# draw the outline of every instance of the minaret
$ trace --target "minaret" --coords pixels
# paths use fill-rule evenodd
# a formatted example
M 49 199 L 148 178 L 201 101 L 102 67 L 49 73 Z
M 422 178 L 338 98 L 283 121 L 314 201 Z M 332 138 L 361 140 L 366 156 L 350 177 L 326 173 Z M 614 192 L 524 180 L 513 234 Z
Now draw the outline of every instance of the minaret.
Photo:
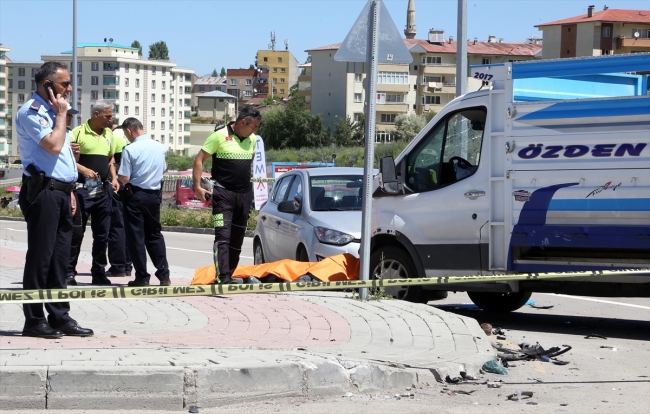
M 415 9 L 414 0 L 409 0 L 407 14 L 407 18 L 406 29 L 403 31 L 407 39 L 414 39 L 416 34 L 415 23 Z

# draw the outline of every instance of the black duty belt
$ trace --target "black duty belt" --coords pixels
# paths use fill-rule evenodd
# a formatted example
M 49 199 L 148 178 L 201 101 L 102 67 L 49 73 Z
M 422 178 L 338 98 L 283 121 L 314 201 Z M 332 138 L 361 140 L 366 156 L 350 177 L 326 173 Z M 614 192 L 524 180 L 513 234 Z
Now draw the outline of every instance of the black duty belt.
M 51 178 L 46 177 L 44 183 L 44 189 L 54 190 L 63 192 L 67 194 L 71 193 L 75 188 L 77 183 L 73 182 L 69 183 L 64 182 Z
M 146 189 L 145 189 L 132 185 L 132 188 L 134 193 L 139 192 L 144 192 L 148 194 L 159 194 L 161 190 L 161 189 L 154 190 Z

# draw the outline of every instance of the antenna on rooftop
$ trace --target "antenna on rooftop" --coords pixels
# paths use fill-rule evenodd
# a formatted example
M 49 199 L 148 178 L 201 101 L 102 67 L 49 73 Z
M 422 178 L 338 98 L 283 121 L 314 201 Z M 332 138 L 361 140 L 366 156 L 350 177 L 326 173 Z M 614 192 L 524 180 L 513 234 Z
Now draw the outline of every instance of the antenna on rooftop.
M 269 46 L 269 48 L 273 51 L 275 51 L 276 39 L 275 33 L 273 30 L 271 33 L 271 42 Z
M 284 42 L 285 46 L 285 50 L 287 50 L 288 52 L 289 46 L 289 40 L 287 39 L 286 38 Z

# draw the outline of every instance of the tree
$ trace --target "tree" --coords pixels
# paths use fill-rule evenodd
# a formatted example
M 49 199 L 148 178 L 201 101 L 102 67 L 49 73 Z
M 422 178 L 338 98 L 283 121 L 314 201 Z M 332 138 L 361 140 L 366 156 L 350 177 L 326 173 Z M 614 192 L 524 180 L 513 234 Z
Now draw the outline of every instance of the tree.
M 213 69 L 211 76 L 213 77 L 217 77 L 218 75 L 218 73 L 216 69 L 217 68 Z
M 255 58 L 254 64 L 254 68 L 260 67 L 258 65 L 258 53 L 256 53 Z
M 137 48 L 139 51 L 139 55 L 141 58 L 142 54 L 142 47 L 139 41 L 136 40 L 132 42 L 131 47 L 133 48 Z
M 159 41 L 154 43 L 149 46 L 149 60 L 169 60 L 169 53 L 167 45 L 164 41 Z
M 423 129 L 426 124 L 426 118 L 423 116 L 412 113 L 410 114 L 403 114 L 396 117 L 395 122 L 395 139 L 399 141 L 403 140 L 407 142 L 411 140 Z
M 272 95 L 267 95 L 267 97 L 263 100 L 261 104 L 264 105 L 272 105 L 281 100 L 281 97 L 277 96 L 279 95 L 270 96 Z
M 427 123 L 433 119 L 437 113 L 437 112 L 431 110 L 426 114 L 425 118 Z
M 227 73 L 225 68 L 223 67 L 222 66 L 220 73 L 219 77 L 220 76 L 222 77 L 226 76 Z
M 255 66 L 252 64 L 249 65 L 249 70 L 255 69 Z

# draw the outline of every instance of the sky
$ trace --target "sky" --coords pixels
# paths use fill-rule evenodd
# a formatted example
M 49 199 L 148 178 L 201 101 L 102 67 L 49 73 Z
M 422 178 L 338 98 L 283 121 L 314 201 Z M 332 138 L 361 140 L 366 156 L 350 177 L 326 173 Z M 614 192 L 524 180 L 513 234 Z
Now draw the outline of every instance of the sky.
M 114 43 L 130 46 L 135 39 L 143 45 L 143 55 L 147 56 L 150 43 L 166 41 L 171 59 L 180 67 L 193 68 L 198 76 L 208 75 L 216 68 L 248 68 L 254 61 L 257 50 L 268 48 L 272 30 L 276 35 L 276 50 L 284 50 L 284 40 L 289 40 L 289 49 L 301 64 L 308 58 L 305 50 L 342 42 L 368 0 L 77 0 L 77 39 L 79 43 L 102 42 L 104 38 L 113 38 Z M 468 40 L 475 37 L 484 42 L 491 34 L 508 42 L 522 41 L 529 37 L 542 35 L 535 25 L 584 14 L 591 3 L 598 12 L 606 5 L 611 9 L 650 10 L 649 0 L 619 0 L 598 4 L 591 0 L 468 0 Z M 11 48 L 8 57 L 14 61 L 39 62 L 41 54 L 56 54 L 72 49 L 73 0 L 0 0 L 0 43 Z M 445 30 L 445 36 L 457 38 L 457 0 L 415 0 L 417 38 L 427 39 L 429 28 Z M 402 32 L 405 26 L 408 0 L 383 0 L 398 29 Z

